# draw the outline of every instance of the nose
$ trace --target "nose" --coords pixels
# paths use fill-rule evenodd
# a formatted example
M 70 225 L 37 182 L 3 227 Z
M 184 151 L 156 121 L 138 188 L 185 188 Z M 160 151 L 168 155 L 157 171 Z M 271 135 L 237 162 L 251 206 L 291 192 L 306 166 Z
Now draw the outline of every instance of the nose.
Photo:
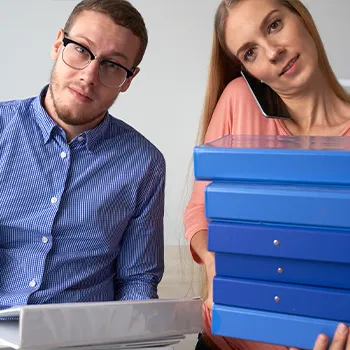
M 96 59 L 91 61 L 89 65 L 80 71 L 80 80 L 85 82 L 87 84 L 92 85 L 96 85 L 99 81 L 99 61 Z
M 269 44 L 267 47 L 267 55 L 269 60 L 272 64 L 276 64 L 283 56 L 284 52 L 285 54 L 285 49 L 279 45 Z

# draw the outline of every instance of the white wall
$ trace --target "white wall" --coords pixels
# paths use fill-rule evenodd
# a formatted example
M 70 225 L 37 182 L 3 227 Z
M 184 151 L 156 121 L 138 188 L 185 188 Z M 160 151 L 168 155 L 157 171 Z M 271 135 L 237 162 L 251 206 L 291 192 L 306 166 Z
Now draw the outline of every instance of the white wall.
M 304 2 L 310 11 L 315 21 L 323 41 L 325 45 L 330 62 L 338 78 L 343 79 L 350 79 L 350 64 L 349 66 L 350 52 L 349 38 L 350 32 L 350 23 L 349 19 L 350 11 L 350 0 L 304 0 Z
M 214 11 L 221 0 L 130 0 L 144 16 L 149 31 L 150 43 L 139 74 L 129 91 L 118 100 L 111 110 L 112 114 L 128 122 L 150 139 L 164 153 L 167 163 L 166 212 L 165 224 L 167 244 L 177 244 L 182 234 L 182 212 L 184 205 L 185 185 L 203 101 L 210 50 Z M 0 58 L 0 100 L 23 98 L 37 94 L 49 78 L 51 68 L 50 49 L 59 28 L 63 26 L 70 12 L 78 0 L 18 0 L 0 2 L 1 53 Z M 316 21 L 335 71 L 338 77 L 350 79 L 350 67 L 348 63 L 350 56 L 349 40 L 350 26 L 349 18 L 350 0 L 305 0 Z

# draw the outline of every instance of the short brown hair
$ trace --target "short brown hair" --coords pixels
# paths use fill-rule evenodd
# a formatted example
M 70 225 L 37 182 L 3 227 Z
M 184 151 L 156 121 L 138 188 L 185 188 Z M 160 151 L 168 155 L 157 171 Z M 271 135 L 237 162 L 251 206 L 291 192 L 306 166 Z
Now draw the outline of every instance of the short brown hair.
M 135 36 L 139 38 L 141 42 L 140 50 L 135 61 L 135 67 L 139 65 L 145 53 L 148 42 L 148 33 L 143 18 L 136 8 L 127 0 L 83 0 L 75 6 L 66 23 L 64 29 L 68 34 L 74 24 L 75 21 L 80 14 L 84 11 L 94 11 L 108 15 L 113 20 L 115 24 L 122 26 L 131 30 Z

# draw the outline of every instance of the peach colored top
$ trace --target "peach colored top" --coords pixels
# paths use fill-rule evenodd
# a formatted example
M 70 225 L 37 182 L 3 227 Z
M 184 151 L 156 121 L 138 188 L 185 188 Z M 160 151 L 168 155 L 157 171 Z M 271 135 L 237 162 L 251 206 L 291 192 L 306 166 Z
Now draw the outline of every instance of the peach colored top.
M 292 135 L 285 126 L 282 120 L 276 119 L 271 119 L 264 117 L 260 111 L 243 78 L 237 78 L 228 84 L 221 96 L 214 111 L 212 118 L 205 137 L 205 143 L 213 141 L 227 134 L 275 135 Z M 195 233 L 201 230 L 206 230 L 208 224 L 205 216 L 204 197 L 204 191 L 209 182 L 201 181 L 195 181 L 191 198 L 187 206 L 184 214 L 185 234 L 186 239 L 190 242 Z M 203 308 L 203 326 L 204 330 L 213 341 L 217 344 L 220 349 L 225 350 L 233 349 L 238 350 L 277 350 L 286 349 L 286 347 L 277 346 L 230 338 L 219 337 L 211 334 L 211 313 L 205 305 Z M 350 122 L 340 135 L 341 136 L 350 136 Z M 202 263 L 200 259 L 191 248 L 191 252 L 194 259 L 197 263 Z

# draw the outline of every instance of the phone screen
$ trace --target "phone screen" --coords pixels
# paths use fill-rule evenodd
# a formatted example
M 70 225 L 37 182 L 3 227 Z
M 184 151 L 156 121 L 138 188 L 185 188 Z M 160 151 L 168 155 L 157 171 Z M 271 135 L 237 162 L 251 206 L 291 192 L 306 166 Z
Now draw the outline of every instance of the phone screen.
M 241 71 L 241 75 L 245 80 L 263 115 L 268 118 L 290 119 L 290 115 L 285 105 L 282 100 L 277 93 L 272 90 L 269 86 L 263 83 L 248 73 Z

